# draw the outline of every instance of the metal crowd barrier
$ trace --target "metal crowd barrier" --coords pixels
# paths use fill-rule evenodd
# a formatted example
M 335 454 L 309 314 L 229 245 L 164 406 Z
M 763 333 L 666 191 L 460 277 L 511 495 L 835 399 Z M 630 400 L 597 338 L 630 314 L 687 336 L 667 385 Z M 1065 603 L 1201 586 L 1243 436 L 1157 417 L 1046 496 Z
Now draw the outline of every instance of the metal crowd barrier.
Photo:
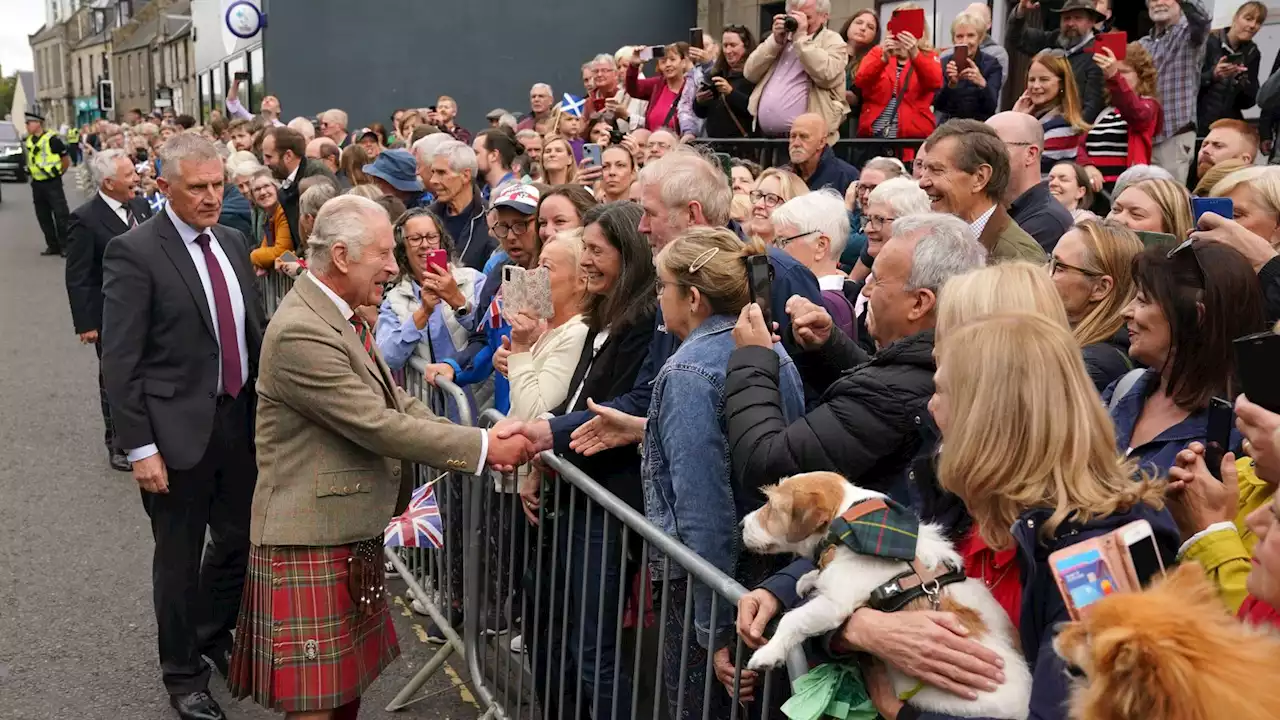
M 735 157 L 754 161 L 764 167 L 779 167 L 788 165 L 790 161 L 788 154 L 788 140 L 783 138 L 743 138 L 739 139 L 714 138 L 696 140 L 693 144 L 704 146 L 715 152 L 723 152 Z M 890 156 L 900 159 L 909 166 L 915 152 L 923 144 L 923 139 L 840 139 L 832 146 L 836 156 L 860 168 L 873 157 Z
M 424 684 L 454 652 L 463 657 L 484 718 L 592 718 L 599 719 L 776 718 L 793 682 L 808 671 L 808 663 L 799 647 L 788 657 L 786 678 L 774 671 L 757 680 L 754 701 L 738 703 L 740 679 L 749 651 L 734 633 L 730 645 L 735 671 L 734 691 L 730 694 L 714 675 L 713 658 L 693 637 L 694 599 L 706 592 L 710 601 L 709 625 L 713 628 L 735 615 L 737 603 L 747 589 L 657 527 L 570 462 L 549 451 L 539 457 L 559 480 L 544 483 L 536 526 L 526 519 L 512 479 L 449 473 L 414 465 L 415 488 L 434 481 L 445 532 L 444 549 L 385 548 L 385 557 L 445 639 L 440 648 L 385 708 L 392 712 L 411 705 Z M 464 392 L 451 382 L 424 383 L 422 364 L 414 358 L 404 374 L 404 389 L 440 413 L 446 397 L 455 400 L 461 424 L 472 424 L 470 405 Z M 269 318 L 294 282 L 287 276 L 272 272 L 261 279 L 264 306 Z M 482 414 L 481 427 L 503 418 L 492 409 Z M 513 652 L 513 640 L 518 634 L 523 647 Z

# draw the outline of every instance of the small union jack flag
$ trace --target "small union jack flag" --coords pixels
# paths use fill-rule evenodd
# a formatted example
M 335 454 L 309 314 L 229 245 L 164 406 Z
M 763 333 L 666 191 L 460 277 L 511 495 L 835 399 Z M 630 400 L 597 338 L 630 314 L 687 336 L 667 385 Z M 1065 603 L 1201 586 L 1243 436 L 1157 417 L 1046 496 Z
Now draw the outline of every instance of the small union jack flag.
M 488 312 L 490 328 L 495 329 L 502 328 L 506 323 L 502 313 L 502 309 L 503 305 L 500 291 L 493 296 Z
M 433 482 L 416 489 L 405 512 L 391 520 L 384 533 L 384 544 L 389 547 L 443 548 L 443 536 L 442 519 L 435 495 Z

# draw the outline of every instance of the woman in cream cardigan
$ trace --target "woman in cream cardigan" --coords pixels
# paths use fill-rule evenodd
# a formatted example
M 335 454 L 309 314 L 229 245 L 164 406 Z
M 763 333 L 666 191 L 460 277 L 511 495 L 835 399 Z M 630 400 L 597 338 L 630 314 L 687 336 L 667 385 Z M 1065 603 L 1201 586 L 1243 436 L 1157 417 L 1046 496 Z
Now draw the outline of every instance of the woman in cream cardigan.
M 511 316 L 512 334 L 494 356 L 494 367 L 508 378 L 511 388 L 510 417 L 522 420 L 531 420 L 562 404 L 565 400 L 588 333 L 588 326 L 582 313 L 587 293 L 585 277 L 579 267 L 584 248 L 581 229 L 560 232 L 542 247 L 538 267 L 547 267 L 550 277 L 553 317 L 543 320 L 524 312 Z

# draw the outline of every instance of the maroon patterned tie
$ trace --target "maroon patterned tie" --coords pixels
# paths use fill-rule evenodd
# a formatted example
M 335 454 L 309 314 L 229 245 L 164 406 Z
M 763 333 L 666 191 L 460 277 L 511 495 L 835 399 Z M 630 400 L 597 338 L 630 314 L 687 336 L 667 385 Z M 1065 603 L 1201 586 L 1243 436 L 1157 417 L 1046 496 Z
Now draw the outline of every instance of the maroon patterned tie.
M 242 388 L 240 357 L 235 319 L 228 288 L 221 266 L 210 247 L 211 236 L 207 233 L 202 233 L 195 240 L 201 249 L 208 269 L 208 273 L 213 293 L 217 322 L 221 366 L 224 390 L 227 395 L 235 398 Z

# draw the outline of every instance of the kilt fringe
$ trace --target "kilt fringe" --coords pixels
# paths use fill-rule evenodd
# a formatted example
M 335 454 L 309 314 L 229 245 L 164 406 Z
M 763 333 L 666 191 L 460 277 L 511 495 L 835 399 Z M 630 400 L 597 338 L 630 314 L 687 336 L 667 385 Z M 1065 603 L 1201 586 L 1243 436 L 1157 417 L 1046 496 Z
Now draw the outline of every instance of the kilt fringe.
M 362 696 L 383 669 L 401 654 L 385 599 L 380 600 L 373 616 L 360 615 L 347 587 L 351 547 L 251 546 L 244 592 L 237 626 L 228 682 L 231 694 L 238 699 L 251 696 L 260 705 L 281 712 L 300 712 L 336 709 Z

